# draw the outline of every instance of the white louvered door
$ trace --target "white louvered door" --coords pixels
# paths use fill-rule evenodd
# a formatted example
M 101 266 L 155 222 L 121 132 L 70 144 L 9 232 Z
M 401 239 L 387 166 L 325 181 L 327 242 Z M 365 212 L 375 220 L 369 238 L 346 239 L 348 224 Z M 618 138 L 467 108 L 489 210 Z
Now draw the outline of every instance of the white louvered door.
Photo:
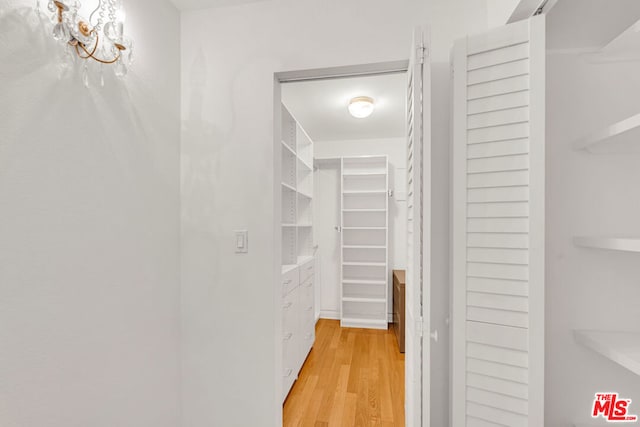
M 429 310 L 430 280 L 429 255 L 427 251 L 430 247 L 430 156 L 431 152 L 430 135 L 430 65 L 428 53 L 428 37 L 425 30 L 417 28 L 414 33 L 414 43 L 411 53 L 408 70 L 407 103 L 407 229 L 408 255 L 406 277 L 406 317 L 405 346 L 406 362 L 405 366 L 406 382 L 406 424 L 413 427 L 428 426 L 430 415 L 430 371 Z
M 542 15 L 460 40 L 453 49 L 454 100 L 453 107 L 453 268 L 452 427 L 481 426 L 539 427 L 544 425 L 544 279 L 545 23 Z

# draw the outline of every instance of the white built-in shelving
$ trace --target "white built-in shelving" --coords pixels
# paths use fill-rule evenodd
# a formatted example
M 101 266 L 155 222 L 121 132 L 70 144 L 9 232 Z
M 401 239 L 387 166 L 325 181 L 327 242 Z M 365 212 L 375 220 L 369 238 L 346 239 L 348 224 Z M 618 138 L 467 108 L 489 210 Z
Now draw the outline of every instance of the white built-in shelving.
M 315 340 L 314 271 L 313 217 L 312 213 L 313 191 L 313 170 L 309 165 L 313 163 L 313 144 L 311 140 L 284 105 L 282 109 L 281 174 L 281 191 L 282 205 L 280 222 L 282 237 L 282 308 L 283 400 L 285 399 L 295 380 Z
M 353 327 L 384 329 L 388 328 L 388 282 L 388 160 L 386 156 L 364 156 L 362 157 L 345 157 L 341 159 L 341 319 L 341 327 Z
M 313 142 L 283 105 L 282 111 L 282 260 L 283 266 L 299 264 L 301 260 L 313 255 L 313 227 L 312 222 L 313 180 L 313 169 L 309 165 L 313 164 Z
M 574 237 L 573 241 L 575 245 L 582 247 L 606 250 L 624 251 L 631 252 L 640 252 L 640 238 L 620 237 L 590 237 Z
M 598 331 L 576 330 L 574 334 L 576 341 L 588 348 L 627 369 L 635 374 L 640 376 L 640 332 L 608 331 Z

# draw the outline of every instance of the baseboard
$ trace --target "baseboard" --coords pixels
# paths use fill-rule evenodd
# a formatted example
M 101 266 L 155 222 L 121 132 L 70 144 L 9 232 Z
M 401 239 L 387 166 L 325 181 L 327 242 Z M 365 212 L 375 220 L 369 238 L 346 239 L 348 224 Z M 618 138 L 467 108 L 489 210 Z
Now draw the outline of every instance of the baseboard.
M 340 320 L 340 315 L 339 311 L 333 310 L 321 310 L 319 316 L 319 318 L 315 320 L 318 321 L 316 320 L 320 319 Z M 393 313 L 388 313 L 388 323 L 393 323 Z
M 336 320 L 340 320 L 340 315 L 339 311 L 335 310 L 322 310 L 321 309 L 319 318 L 324 319 Z

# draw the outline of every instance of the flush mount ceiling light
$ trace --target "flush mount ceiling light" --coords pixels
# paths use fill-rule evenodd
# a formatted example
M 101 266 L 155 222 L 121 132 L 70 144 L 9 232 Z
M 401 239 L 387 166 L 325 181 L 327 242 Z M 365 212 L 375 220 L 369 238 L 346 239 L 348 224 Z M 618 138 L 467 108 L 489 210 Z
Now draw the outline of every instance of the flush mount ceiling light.
M 374 100 L 370 97 L 364 96 L 360 96 L 352 99 L 350 101 L 348 108 L 351 115 L 356 118 L 365 118 L 371 115 L 374 109 Z
M 87 19 L 79 15 L 79 11 L 82 6 L 81 2 L 77 0 L 48 0 L 47 8 L 49 13 L 44 15 L 54 24 L 52 32 L 54 38 L 66 47 L 67 61 L 73 61 L 75 56 L 84 61 L 83 80 L 85 86 L 89 86 L 87 63 L 91 60 L 100 64 L 100 73 L 104 64 L 109 65 L 113 64 L 113 69 L 116 76 L 121 77 L 125 76 L 132 60 L 132 42 L 124 37 L 124 10 L 122 6 L 122 0 L 94 0 L 95 8 Z M 42 0 L 36 0 L 36 12 L 41 16 L 40 4 Z M 100 81 L 103 86 L 104 81 L 101 73 Z

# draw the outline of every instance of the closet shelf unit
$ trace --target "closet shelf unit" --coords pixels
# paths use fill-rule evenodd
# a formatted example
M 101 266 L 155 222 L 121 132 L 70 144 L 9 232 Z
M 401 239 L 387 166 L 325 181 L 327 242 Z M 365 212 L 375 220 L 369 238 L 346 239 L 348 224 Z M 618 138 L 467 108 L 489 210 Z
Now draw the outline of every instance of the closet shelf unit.
M 575 150 L 589 150 L 598 145 L 623 142 L 624 143 L 637 143 L 640 139 L 640 113 L 610 125 L 589 135 L 575 141 L 572 145 Z
M 283 104 L 282 108 L 281 193 L 281 216 L 279 220 L 282 236 L 282 260 L 281 271 L 282 299 L 281 303 L 282 317 L 282 341 L 283 369 L 282 373 L 283 389 L 282 400 L 286 398 L 315 340 L 314 277 L 314 255 L 312 211 L 313 193 L 313 170 L 309 166 L 313 161 L 313 143 Z
M 640 252 L 640 238 L 609 237 L 573 237 L 574 244 L 581 247 L 599 249 L 632 252 Z
M 600 331 L 574 330 L 574 336 L 576 341 L 586 347 L 618 364 L 640 377 L 640 332 Z
M 363 156 L 361 157 L 342 157 L 341 162 L 341 314 L 341 327 L 350 327 L 388 329 L 388 305 L 389 293 L 388 278 L 389 274 L 388 263 L 388 156 Z

